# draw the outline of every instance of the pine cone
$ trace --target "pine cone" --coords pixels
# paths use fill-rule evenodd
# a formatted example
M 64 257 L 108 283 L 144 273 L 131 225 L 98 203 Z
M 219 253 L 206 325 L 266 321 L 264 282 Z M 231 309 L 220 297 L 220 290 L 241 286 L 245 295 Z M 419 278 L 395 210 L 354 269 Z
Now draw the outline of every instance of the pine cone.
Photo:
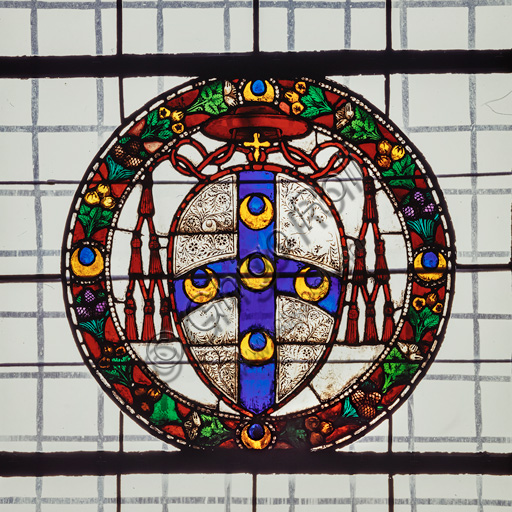
M 124 167 L 129 169 L 133 169 L 139 167 L 144 161 L 144 159 L 138 156 L 142 148 L 142 143 L 136 139 L 132 139 L 124 145 L 117 143 L 113 146 L 112 153 L 115 160 Z

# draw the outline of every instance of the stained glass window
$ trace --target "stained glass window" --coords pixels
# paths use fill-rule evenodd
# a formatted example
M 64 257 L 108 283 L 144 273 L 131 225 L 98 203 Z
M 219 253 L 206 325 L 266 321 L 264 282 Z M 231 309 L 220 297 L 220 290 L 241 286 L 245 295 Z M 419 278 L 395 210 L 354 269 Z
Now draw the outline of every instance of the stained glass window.
M 198 448 L 301 448 L 316 449 L 350 442 L 384 419 L 411 391 L 438 348 L 451 302 L 453 274 L 453 233 L 441 193 L 425 163 L 400 132 L 360 98 L 334 84 L 306 80 L 214 80 L 189 85 L 160 97 L 131 119 L 107 145 L 87 173 L 70 214 L 63 261 L 66 278 L 68 310 L 82 354 L 104 389 L 132 416 L 163 440 Z
M 508 71 L 509 52 L 482 50 L 510 47 L 506 25 L 511 6 L 502 2 L 455 4 L 436 2 L 398 2 L 296 3 L 259 5 L 259 46 L 251 37 L 253 4 L 144 2 L 37 2 L 2 2 L 2 55 L 115 55 L 112 60 L 73 58 L 58 60 L 2 59 L 1 141 L 5 157 L 1 199 L 10 222 L 4 222 L 2 327 L 7 348 L 2 370 L 4 410 L 8 411 L 0 433 L 4 445 L 3 502 L 15 510 L 197 508 L 277 510 L 329 508 L 413 510 L 424 507 L 493 509 L 511 506 L 506 477 L 510 439 L 510 388 L 508 334 L 510 319 L 510 166 L 505 154 L 509 136 L 507 75 L 488 73 Z M 273 198 L 256 191 L 250 216 L 273 210 L 270 223 L 279 223 L 283 184 L 295 183 L 314 207 L 296 215 L 307 222 L 334 222 L 342 256 L 339 261 L 345 289 L 335 338 L 319 345 L 326 360 L 347 340 L 358 339 L 363 348 L 385 345 L 386 287 L 391 295 L 393 336 L 386 346 L 401 354 L 380 352 L 383 379 L 361 375 L 336 405 L 300 407 L 297 448 L 328 448 L 343 417 L 366 429 L 338 439 L 338 449 L 316 454 L 280 450 L 285 412 L 321 374 L 320 364 L 314 365 L 281 407 L 276 388 L 265 396 L 276 410 L 243 404 L 239 390 L 232 401 L 222 389 L 229 382 L 243 388 L 240 378 L 209 380 L 210 398 L 177 387 L 187 369 L 203 362 L 183 325 L 179 343 L 169 336 L 183 320 L 173 308 L 169 276 L 176 275 L 175 244 L 192 235 L 171 226 L 177 212 L 186 217 L 218 184 L 231 188 L 232 209 L 238 216 L 244 199 L 239 180 L 246 172 L 270 173 Z M 294 257 L 303 277 L 275 268 L 290 255 L 266 257 L 259 248 L 256 257 L 233 256 L 237 268 L 247 261 L 245 272 L 235 272 L 236 290 L 229 297 L 221 285 L 231 274 L 212 267 L 228 260 L 212 261 L 182 271 L 193 298 L 214 291 L 216 296 L 185 311 L 192 319 L 193 312 L 249 291 L 240 278 L 245 274 L 262 282 L 272 265 L 271 287 L 290 286 L 274 300 L 323 309 L 314 295 L 328 279 L 328 295 L 334 290 L 332 270 L 316 261 Z M 309 127 L 304 137 L 274 137 L 265 124 L 238 139 L 229 166 L 241 168 L 214 181 L 215 172 L 228 170 L 227 160 L 208 167 L 202 190 L 193 175 L 202 158 L 199 142 L 208 156 L 231 142 L 208 131 L 210 120 L 233 122 L 249 104 L 257 105 L 259 118 L 276 114 Z M 218 411 L 215 416 L 221 424 L 230 415 L 252 419 L 241 427 L 227 424 L 234 449 L 220 457 L 172 450 L 214 432 L 218 424 L 177 406 L 177 421 L 157 424 L 165 395 L 173 400 L 178 396 Z M 185 96 L 215 83 L 209 77 L 221 76 L 222 91 L 232 83 L 237 101 L 218 114 L 190 111 L 197 99 Z M 195 56 L 199 65 L 169 54 L 160 62 L 155 54 L 164 52 L 249 51 L 258 45 L 263 51 L 351 50 L 342 55 L 290 53 L 285 61 L 279 55 Z M 85 351 L 99 338 L 101 353 L 90 351 L 88 364 L 110 395 L 146 429 L 122 415 L 91 377 L 72 341 L 66 310 Z M 266 105 L 245 98 L 243 86 L 269 76 L 291 76 L 291 80 L 267 80 L 279 96 Z M 157 112 L 173 134 L 161 140 L 133 132 L 134 125 Z M 271 438 L 261 462 L 250 461 L 243 437 Z M 259 354 L 272 340 L 275 355 L 285 346 L 262 328 L 248 348 Z M 135 369 L 134 359 L 158 372 L 170 390 L 148 383 Z M 313 87 L 319 88 L 330 111 L 307 117 Z M 103 259 L 104 271 L 95 276 L 74 274 L 71 261 L 90 269 Z M 432 55 L 406 49 L 479 49 L 469 56 L 467 52 Z M 237 217 L 229 234 L 239 242 L 242 231 L 254 230 Z M 265 245 L 289 242 L 289 234 L 275 230 Z M 69 284 L 63 303 L 60 282 L 61 255 Z M 372 134 L 372 119 L 379 140 L 354 140 L 357 130 Z M 446 266 L 434 284 L 429 280 L 435 260 Z M 354 263 L 364 261 L 366 282 L 359 285 Z M 256 77 L 250 65 L 264 62 L 271 71 Z M 407 52 L 354 53 L 358 50 L 392 48 Z M 133 290 L 133 323 L 124 309 Z M 206 364 L 191 377 L 208 380 Z M 330 155 L 334 160 L 326 176 L 310 177 L 328 166 Z M 121 53 L 153 53 L 141 61 Z M 201 228 L 191 236 L 225 234 Z M 154 164 L 155 154 L 168 152 L 169 159 Z M 142 203 L 153 206 L 154 214 L 139 212 Z M 345 408 L 331 418 L 326 412 L 337 405 Z M 185 92 L 185 75 L 198 76 Z M 355 243 L 366 225 L 364 248 Z M 88 473 L 79 479 L 50 475 Z M 90 224 L 112 233 L 110 241 Z M 300 77 L 338 75 L 331 80 Z M 157 77 L 111 79 L 116 75 Z M 169 117 L 160 116 L 160 105 L 169 110 Z M 224 475 L 227 466 L 241 475 Z M 312 360 L 293 359 L 295 367 Z M 379 240 L 384 247 L 377 267 Z M 194 37 L 200 25 L 206 37 Z M 153 289 L 146 306 L 144 293 Z M 168 420 L 172 406 L 162 413 Z

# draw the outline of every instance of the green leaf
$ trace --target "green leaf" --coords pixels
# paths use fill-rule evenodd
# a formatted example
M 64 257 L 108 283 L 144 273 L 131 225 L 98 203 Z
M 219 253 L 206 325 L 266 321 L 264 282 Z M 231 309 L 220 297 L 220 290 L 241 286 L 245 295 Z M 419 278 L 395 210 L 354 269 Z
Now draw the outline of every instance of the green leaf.
M 100 341 L 105 341 L 105 335 L 104 333 L 106 320 L 108 316 L 108 310 L 104 317 L 99 319 L 94 319 L 79 323 L 80 327 L 91 334 Z
M 87 237 L 90 237 L 93 231 L 94 225 L 95 220 L 97 216 L 99 208 L 95 208 L 89 207 L 85 204 L 80 207 L 78 218 L 84 229 L 84 232 Z
M 181 423 L 181 420 L 177 413 L 175 401 L 167 395 L 163 394 L 161 399 L 155 403 L 153 412 L 150 419 L 154 424 L 159 426 L 174 422 L 178 422 Z
M 341 135 L 347 138 L 355 141 L 378 140 L 381 138 L 376 124 L 372 116 L 360 107 L 356 106 L 354 108 L 354 117 L 340 132 Z
M 157 110 L 154 110 L 148 117 L 148 122 L 147 122 L 144 130 L 141 135 L 141 139 L 145 139 L 162 138 L 160 134 L 164 131 L 168 131 L 171 124 L 171 121 L 168 119 L 159 119 Z M 152 118 L 150 123 L 150 115 Z M 166 138 L 171 138 L 169 137 L 163 137 Z
M 156 109 L 151 112 L 148 115 L 146 119 L 146 125 L 153 126 L 154 126 L 158 123 L 159 119 L 158 109 Z
M 210 100 L 210 104 L 219 105 L 224 103 L 223 93 L 218 95 L 213 95 Z
M 408 220 L 407 225 L 413 229 L 417 233 L 428 242 L 432 242 L 434 238 L 435 221 L 431 219 L 420 218 L 416 220 Z
M 324 93 L 321 88 L 311 85 L 310 85 L 308 89 L 308 94 L 314 99 L 316 103 L 321 104 L 325 104 L 323 105 L 327 106 L 327 102 Z
M 423 326 L 428 329 L 436 327 L 440 322 L 440 317 L 432 312 L 432 315 L 424 319 Z
M 285 430 L 280 433 L 279 437 L 280 439 L 290 444 L 296 448 L 303 448 L 307 447 L 307 432 L 303 427 L 304 423 L 304 419 L 299 418 L 297 419 L 292 419 L 287 422 Z
M 161 140 L 167 140 L 172 139 L 173 133 L 171 130 L 163 130 L 159 132 L 158 133 L 158 138 Z
M 102 228 L 110 225 L 113 216 L 113 212 L 109 210 L 106 210 L 99 206 L 93 207 L 92 208 L 84 204 L 80 208 L 78 218 L 82 225 L 86 236 L 89 237 L 96 231 Z
M 383 365 L 383 369 L 385 373 L 385 381 L 383 386 L 382 393 L 386 393 L 388 389 L 394 385 L 410 380 L 419 368 L 419 364 L 410 363 L 400 351 L 398 348 L 394 347 L 388 355 Z
M 417 311 L 416 311 L 414 307 L 410 307 L 408 315 L 409 315 L 409 320 L 412 326 L 416 325 L 419 321 L 419 315 Z
M 358 417 L 357 411 L 356 410 L 353 406 L 349 398 L 347 396 L 344 401 L 342 414 L 340 415 L 343 417 Z
M 306 96 L 308 95 L 301 97 L 301 102 L 307 107 L 312 107 L 316 108 L 316 103 L 313 97 L 311 96 Z
M 112 358 L 111 362 L 112 366 L 110 368 L 100 369 L 105 375 L 108 380 L 112 382 L 121 384 L 130 387 L 133 383 L 133 374 L 132 376 L 133 367 L 130 356 L 128 355 L 121 358 Z
M 215 94 L 218 93 L 217 86 L 220 85 L 220 82 L 213 82 L 213 83 L 205 85 L 201 91 L 200 96 L 203 100 L 210 101 Z
M 388 169 L 382 171 L 382 175 L 386 177 L 403 176 L 414 176 L 415 166 L 410 155 L 406 154 L 402 159 L 394 162 L 392 166 Z M 415 183 L 413 179 L 398 179 L 394 180 L 389 180 L 389 185 L 394 187 L 398 187 L 402 188 L 411 189 L 415 187 Z
M 228 107 L 223 103 L 217 103 L 211 102 L 205 104 L 205 111 L 210 114 L 213 115 L 218 115 L 228 110 Z
M 407 189 L 411 189 L 415 188 L 415 184 L 413 180 L 409 180 L 403 179 L 402 180 L 398 179 L 396 180 L 391 180 L 388 182 L 391 187 L 395 187 Z
M 100 217 L 97 222 L 96 226 L 96 230 L 105 227 L 109 226 L 113 217 L 113 211 L 100 208 Z
M 436 327 L 440 322 L 440 317 L 432 311 L 426 305 L 419 313 L 411 306 L 409 310 L 409 320 L 414 329 L 415 335 L 415 339 L 416 343 L 420 342 L 426 330 Z
M 189 113 L 201 111 L 212 115 L 218 115 L 228 110 L 228 106 L 224 103 L 223 82 L 221 81 L 216 81 L 203 87 L 197 99 L 188 109 Z
M 301 114 L 302 117 L 310 118 L 318 116 L 318 115 L 332 112 L 332 107 L 328 103 L 324 95 L 323 91 L 319 88 L 315 86 L 309 86 L 308 93 L 301 98 L 302 104 L 306 107 Z
M 413 176 L 415 168 L 411 156 L 407 153 L 403 158 L 399 160 L 394 162 L 391 168 L 393 175 L 398 176 Z
M 319 109 L 314 106 L 310 106 L 312 107 L 307 107 L 301 114 L 302 117 L 308 118 L 312 118 L 318 116 L 320 113 Z
M 196 441 L 199 445 L 207 447 L 213 447 L 217 446 L 232 436 L 231 431 L 225 427 L 217 417 L 203 414 L 200 414 L 201 424 L 202 424 Z
M 87 215 L 89 215 L 92 208 L 93 207 L 91 207 L 84 203 L 85 204 L 82 204 L 79 211 L 79 215 L 89 216 Z
M 141 139 L 143 140 L 146 139 L 150 139 L 155 137 L 158 132 L 158 128 L 156 127 L 151 127 L 147 126 L 144 130 L 141 135 Z
M 126 169 L 122 166 L 114 161 L 110 155 L 108 155 L 105 160 L 107 165 L 108 171 L 108 181 L 113 182 L 119 181 L 125 179 L 130 179 L 135 175 L 135 171 Z

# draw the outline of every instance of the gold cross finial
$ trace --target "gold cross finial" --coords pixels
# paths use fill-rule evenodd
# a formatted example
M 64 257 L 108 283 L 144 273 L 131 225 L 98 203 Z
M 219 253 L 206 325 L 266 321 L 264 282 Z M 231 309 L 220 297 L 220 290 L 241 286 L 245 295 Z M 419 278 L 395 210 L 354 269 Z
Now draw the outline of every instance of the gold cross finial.
M 261 143 L 259 139 L 260 135 L 259 133 L 254 133 L 254 140 L 251 142 L 244 142 L 244 146 L 254 148 L 254 153 L 253 151 L 255 161 L 258 162 L 261 154 L 260 152 L 260 148 L 265 147 L 270 147 L 270 142 L 266 141 L 262 142 Z

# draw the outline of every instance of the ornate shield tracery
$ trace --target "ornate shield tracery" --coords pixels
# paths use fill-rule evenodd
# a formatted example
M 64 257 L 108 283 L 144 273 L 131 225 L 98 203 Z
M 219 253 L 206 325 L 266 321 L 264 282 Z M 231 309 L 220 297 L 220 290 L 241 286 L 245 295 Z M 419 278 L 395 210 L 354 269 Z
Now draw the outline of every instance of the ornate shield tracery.
M 340 86 L 305 80 L 241 80 L 200 82 L 166 95 L 129 121 L 105 148 L 88 172 L 71 213 L 63 260 L 70 317 L 84 358 L 108 393 L 132 416 L 164 440 L 193 447 L 259 449 L 300 447 L 313 449 L 351 442 L 379 422 L 408 395 L 437 352 L 451 300 L 454 248 L 448 214 L 430 171 L 412 145 L 371 106 Z

